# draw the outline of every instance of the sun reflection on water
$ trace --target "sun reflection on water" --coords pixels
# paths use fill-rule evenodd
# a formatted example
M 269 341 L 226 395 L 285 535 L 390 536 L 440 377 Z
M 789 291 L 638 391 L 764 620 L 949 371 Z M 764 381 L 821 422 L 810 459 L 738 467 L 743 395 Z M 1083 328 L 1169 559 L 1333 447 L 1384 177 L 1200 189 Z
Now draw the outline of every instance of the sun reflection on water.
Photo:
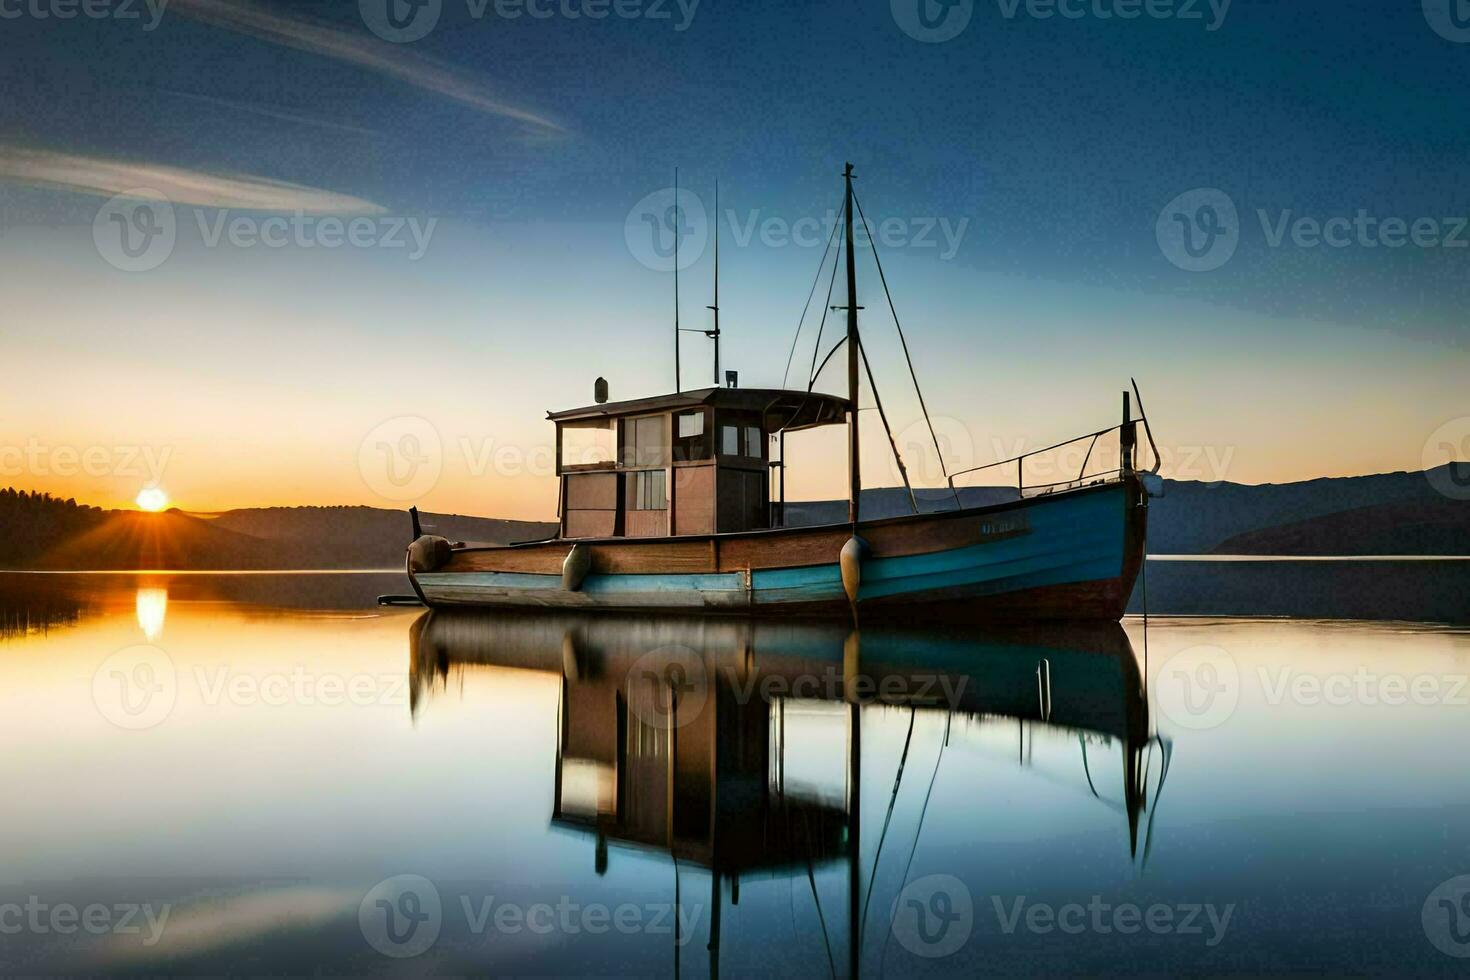
M 168 605 L 168 589 L 163 587 L 139 587 L 136 594 L 136 616 L 139 627 L 150 642 L 156 640 L 162 633 Z

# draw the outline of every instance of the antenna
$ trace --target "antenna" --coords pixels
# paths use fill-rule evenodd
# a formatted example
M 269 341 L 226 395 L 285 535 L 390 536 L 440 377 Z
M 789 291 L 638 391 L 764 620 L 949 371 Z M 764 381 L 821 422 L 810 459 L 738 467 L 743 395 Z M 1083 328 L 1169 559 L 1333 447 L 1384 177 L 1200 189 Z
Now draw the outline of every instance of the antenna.
M 713 305 L 706 307 L 714 313 L 714 324 L 713 329 L 705 332 L 708 337 L 712 338 L 714 346 L 714 383 L 717 388 L 720 384 L 720 359 L 719 290 L 719 183 L 716 179 L 714 207 L 715 216 L 714 263 L 714 298 Z
M 674 225 L 674 314 L 675 343 L 674 347 L 676 383 L 675 393 L 681 392 L 679 336 L 680 331 L 679 310 L 679 225 L 678 168 L 674 168 L 674 201 L 671 213 Z

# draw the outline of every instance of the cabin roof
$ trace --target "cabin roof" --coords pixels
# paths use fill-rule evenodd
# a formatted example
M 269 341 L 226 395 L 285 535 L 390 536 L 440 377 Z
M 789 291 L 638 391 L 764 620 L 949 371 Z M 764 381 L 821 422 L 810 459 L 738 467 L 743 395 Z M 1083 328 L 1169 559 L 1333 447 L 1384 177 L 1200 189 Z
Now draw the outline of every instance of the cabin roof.
M 671 394 L 594 405 L 557 412 L 549 412 L 546 418 L 559 423 L 678 410 L 702 406 L 762 412 L 768 430 L 782 429 L 795 430 L 843 422 L 848 408 L 848 399 L 824 393 L 796 390 L 710 387 Z

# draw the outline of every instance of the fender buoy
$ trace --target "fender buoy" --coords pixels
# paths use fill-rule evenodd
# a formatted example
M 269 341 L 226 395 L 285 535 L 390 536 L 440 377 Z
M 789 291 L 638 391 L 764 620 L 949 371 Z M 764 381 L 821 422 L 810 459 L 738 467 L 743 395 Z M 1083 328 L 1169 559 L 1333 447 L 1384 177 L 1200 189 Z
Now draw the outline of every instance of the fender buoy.
M 584 581 L 591 569 L 591 548 L 582 542 L 574 545 L 564 560 L 562 574 L 563 588 L 567 591 L 579 591 Z
M 445 538 L 433 535 L 425 535 L 417 538 L 410 544 L 407 554 L 408 569 L 411 574 L 432 572 L 444 566 L 450 559 L 452 552 L 451 543 Z
M 867 557 L 869 547 L 866 541 L 855 534 L 846 542 L 841 550 L 839 561 L 844 590 L 851 604 L 856 607 L 861 581 L 861 569 L 863 560 Z

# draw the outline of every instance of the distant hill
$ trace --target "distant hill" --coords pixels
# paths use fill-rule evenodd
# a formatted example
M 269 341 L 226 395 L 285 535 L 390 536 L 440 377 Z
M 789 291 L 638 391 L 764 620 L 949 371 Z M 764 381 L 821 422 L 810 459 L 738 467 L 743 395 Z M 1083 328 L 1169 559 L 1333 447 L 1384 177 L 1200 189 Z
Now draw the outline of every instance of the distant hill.
M 1430 501 L 1418 500 L 1396 501 L 1352 509 L 1235 535 L 1216 546 L 1213 551 L 1220 554 L 1281 555 L 1470 555 L 1470 504 L 1442 498 Z
M 1224 482 L 1213 484 L 1185 481 L 1165 481 L 1165 497 L 1151 501 L 1149 551 L 1155 554 L 1188 554 L 1223 553 L 1224 543 L 1253 531 L 1290 525 L 1338 513 L 1389 504 L 1422 504 L 1464 514 L 1470 502 L 1449 500 L 1431 485 L 1425 472 L 1400 472 L 1367 476 L 1319 479 L 1287 484 L 1244 485 Z M 1383 525 L 1377 534 L 1384 553 L 1415 553 L 1405 540 L 1402 546 L 1391 544 L 1395 531 L 1388 524 L 1393 511 L 1384 509 L 1375 515 Z M 1336 542 L 1323 537 L 1321 554 L 1357 554 L 1346 541 Z M 1361 516 L 1355 534 L 1367 534 L 1374 515 Z M 1470 554 L 1463 545 L 1434 549 L 1441 554 Z
M 0 569 L 207 569 L 399 568 L 411 534 L 405 511 L 347 506 L 243 509 L 214 514 L 113 512 L 8 487 L 0 492 Z M 1164 496 L 1151 502 L 1149 548 L 1152 554 L 1242 554 L 1319 555 L 1424 554 L 1470 555 L 1470 502 L 1450 500 L 1437 492 L 1422 473 L 1398 473 L 1273 485 L 1164 481 Z M 502 543 L 540 539 L 556 533 L 556 523 L 425 514 L 425 529 L 456 540 Z M 787 521 L 794 525 L 845 521 L 847 501 L 788 502 Z M 902 488 L 881 488 L 863 492 L 864 517 L 892 517 L 912 512 L 908 495 Z M 1013 500 L 1014 490 L 1003 488 L 962 488 L 965 507 Z M 922 512 L 952 509 L 955 500 L 948 491 L 916 490 Z
M 155 514 L 132 511 L 109 511 L 8 488 L 0 491 L 0 568 L 62 570 L 173 569 L 177 570 L 401 568 L 411 535 L 409 516 L 404 511 L 357 507 L 318 507 L 243 509 L 216 514 L 191 514 L 176 510 Z M 555 532 L 556 524 L 486 519 L 453 515 L 424 515 L 425 528 L 456 539 L 500 543 L 535 539 Z

